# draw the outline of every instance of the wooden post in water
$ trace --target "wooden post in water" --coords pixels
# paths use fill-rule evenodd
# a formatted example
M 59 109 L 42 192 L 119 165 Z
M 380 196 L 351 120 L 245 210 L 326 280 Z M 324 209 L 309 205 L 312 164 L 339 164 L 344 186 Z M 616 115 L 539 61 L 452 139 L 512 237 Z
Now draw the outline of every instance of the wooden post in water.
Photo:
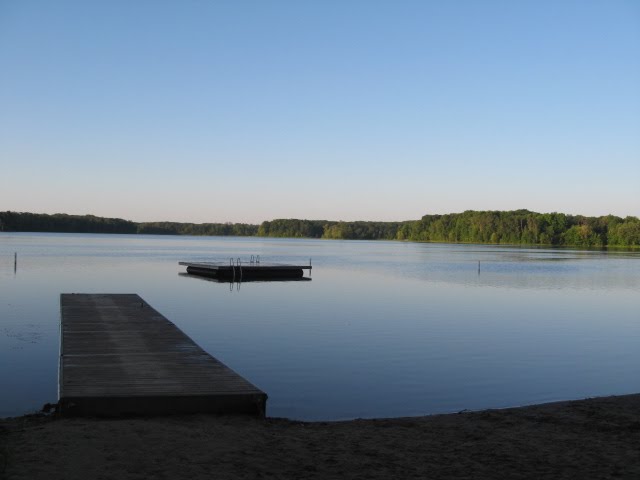
M 480 261 L 478 261 L 478 275 L 480 275 L 480 269 L 481 269 L 480 265 Z
M 17 252 L 14 252 L 14 275 L 17 271 Z

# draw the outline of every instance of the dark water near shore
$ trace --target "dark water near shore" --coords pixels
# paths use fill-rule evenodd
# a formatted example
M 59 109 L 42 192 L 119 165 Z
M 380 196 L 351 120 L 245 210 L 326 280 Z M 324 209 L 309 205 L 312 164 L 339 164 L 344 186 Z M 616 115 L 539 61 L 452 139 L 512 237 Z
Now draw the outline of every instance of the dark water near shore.
M 0 417 L 29 412 L 57 399 L 59 293 L 138 293 L 203 347 L 268 393 L 268 415 L 305 419 L 405 416 L 527 404 L 640 391 L 640 252 L 611 252 L 468 245 L 453 245 L 382 242 L 104 235 L 0 233 Z M 258 253 L 264 261 L 313 263 L 312 281 L 221 284 L 183 275 L 177 261 L 246 259 Z M 14 272 L 14 252 L 18 252 L 17 268 Z

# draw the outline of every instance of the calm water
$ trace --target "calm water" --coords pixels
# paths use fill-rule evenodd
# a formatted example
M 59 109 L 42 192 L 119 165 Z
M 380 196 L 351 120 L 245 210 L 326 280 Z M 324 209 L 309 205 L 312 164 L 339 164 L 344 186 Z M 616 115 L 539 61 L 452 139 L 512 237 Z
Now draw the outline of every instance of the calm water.
M 56 400 L 59 332 L 59 294 L 63 292 L 92 293 L 138 293 L 209 352 L 269 393 L 268 415 L 303 419 L 342 419 L 360 417 L 404 416 L 506 406 L 640 391 L 640 253 L 533 249 L 487 246 L 383 242 L 62 234 L 0 234 L 0 416 L 23 414 Z M 232 286 L 183 275 L 177 261 L 246 259 L 258 253 L 264 261 L 313 262 L 312 282 L 250 282 Z M 14 272 L 14 252 L 18 252 L 18 264 Z

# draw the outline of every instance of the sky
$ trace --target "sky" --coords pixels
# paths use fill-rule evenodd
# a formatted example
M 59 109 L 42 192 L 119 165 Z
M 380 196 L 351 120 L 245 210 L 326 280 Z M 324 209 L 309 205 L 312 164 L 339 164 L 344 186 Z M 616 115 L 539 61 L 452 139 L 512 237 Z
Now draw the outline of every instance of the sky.
M 635 0 L 433 1 L 422 0 L 208 1 L 70 1 L 0 0 L 0 210 L 46 213 L 91 214 L 139 221 L 222 222 L 256 223 L 277 218 L 395 221 L 469 210 L 527 210 L 589 215 L 640 216 L 640 2 Z

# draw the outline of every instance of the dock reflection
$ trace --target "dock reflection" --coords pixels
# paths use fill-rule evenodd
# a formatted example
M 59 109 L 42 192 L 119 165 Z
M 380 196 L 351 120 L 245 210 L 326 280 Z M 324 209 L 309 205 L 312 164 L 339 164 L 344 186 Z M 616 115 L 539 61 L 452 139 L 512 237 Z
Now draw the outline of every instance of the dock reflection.
M 228 284 L 231 292 L 234 288 L 239 291 L 243 283 L 259 283 L 282 282 L 310 282 L 312 279 L 308 277 L 290 278 L 245 278 L 240 281 L 234 280 L 230 278 L 205 276 L 183 272 L 177 273 L 181 277 L 186 277 L 213 283 L 224 284 Z

